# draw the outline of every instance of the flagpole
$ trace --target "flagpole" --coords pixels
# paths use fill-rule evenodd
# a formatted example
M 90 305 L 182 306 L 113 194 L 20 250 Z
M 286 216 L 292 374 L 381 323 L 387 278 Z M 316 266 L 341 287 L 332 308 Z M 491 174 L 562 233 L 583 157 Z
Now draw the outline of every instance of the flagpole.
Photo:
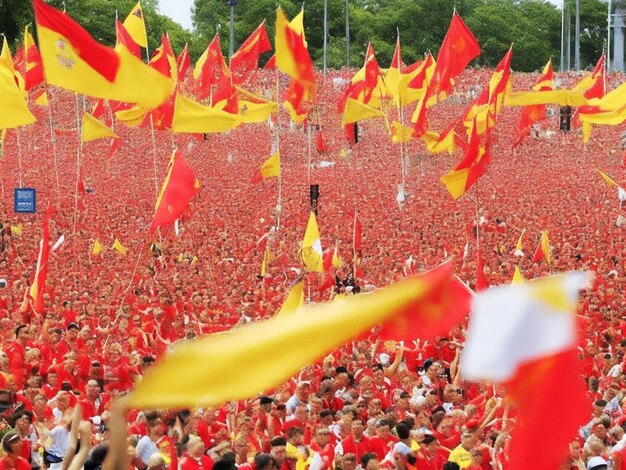
M 308 151 L 308 184 L 310 187 L 311 183 L 311 167 L 312 159 L 311 138 L 311 126 L 309 121 L 308 123 L 308 116 L 307 119 L 307 129 Z
M 58 166 L 58 156 L 56 146 L 56 138 L 54 130 L 51 107 L 51 102 L 49 102 L 48 107 L 48 116 L 50 132 L 52 148 L 54 160 L 55 175 L 56 179 L 57 201 L 57 206 L 61 207 L 60 206 L 60 180 Z M 47 94 L 47 90 L 43 92 Z
M 144 249 L 140 249 L 133 271 L 131 275 L 130 280 L 128 285 L 120 297 L 121 299 L 120 304 L 117 310 L 116 315 L 112 323 L 112 327 L 118 322 L 122 312 L 122 308 L 126 296 L 124 295 L 128 292 L 132 285 L 143 250 Z M 103 345 L 103 352 L 106 351 L 106 347 L 110 337 L 108 334 Z M 146 240 L 144 238 L 144 243 Z
M 23 186 L 22 175 L 22 148 L 20 136 L 21 132 L 19 126 L 16 130 L 16 136 L 18 152 L 18 183 L 20 188 L 24 187 Z
M 83 147 L 82 130 L 81 115 L 79 112 L 79 96 L 75 94 L 75 110 L 76 114 L 77 130 L 79 138 L 79 143 L 77 151 L 76 164 L 76 179 L 74 199 L 74 211 L 73 232 L 73 236 L 75 236 L 78 216 L 78 188 L 80 180 L 80 170 L 81 156 Z

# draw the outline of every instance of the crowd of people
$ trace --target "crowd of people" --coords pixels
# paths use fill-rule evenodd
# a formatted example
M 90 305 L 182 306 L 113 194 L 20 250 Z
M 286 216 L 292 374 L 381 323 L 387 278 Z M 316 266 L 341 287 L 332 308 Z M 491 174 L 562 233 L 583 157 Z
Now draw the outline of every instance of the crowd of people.
M 79 145 L 79 110 L 92 103 L 57 89 L 50 90 L 50 109 L 33 106 L 39 123 L 7 134 L 0 163 L 0 277 L 7 280 L 0 292 L 0 406 L 4 468 L 102 468 L 109 446 L 116 410 L 110 407 L 174 344 L 274 315 L 294 282 L 305 276 L 307 302 L 328 301 L 340 290 L 367 292 L 402 279 L 410 257 L 418 273 L 454 255 L 457 274 L 473 288 L 476 282 L 477 246 L 483 255 L 485 276 L 491 285 L 509 284 L 517 266 L 528 279 L 568 270 L 590 270 L 596 274 L 594 289 L 584 296 L 578 311 L 581 367 L 589 390 L 589 423 L 582 423 L 562 469 L 621 469 L 626 450 L 624 350 L 626 346 L 624 279 L 626 247 L 618 194 L 600 178 L 597 168 L 626 184 L 619 128 L 596 128 L 586 147 L 579 132 L 536 132 L 514 151 L 510 148 L 517 131 L 519 109 L 505 107 L 498 118 L 489 169 L 472 190 L 455 201 L 438 179 L 457 164 L 462 155 L 430 155 L 420 141 L 408 143 L 408 168 L 401 205 L 395 196 L 402 177 L 399 146 L 392 143 L 385 119 L 361 122 L 358 143 L 351 145 L 345 139 L 336 107 L 342 88 L 333 85 L 333 78 L 350 78 L 351 72 L 339 71 L 320 81 L 316 107 L 311 110 L 309 127 L 291 124 L 285 112 L 268 124 L 247 125 L 221 135 L 179 135 L 142 128 L 113 123 L 123 145 L 107 160 L 108 140 Z M 375 332 L 322 358 L 289 381 L 248 400 L 192 410 L 123 410 L 129 468 L 280 470 L 413 470 L 469 468 L 507 470 L 508 445 L 515 428 L 515 410 L 496 386 L 464 382 L 460 360 L 466 324 L 433 342 L 394 343 L 378 341 Z M 202 187 L 177 227 L 148 234 L 156 197 L 173 145 L 185 154 Z M 319 184 L 318 221 L 323 248 L 337 248 L 344 265 L 321 274 L 305 274 L 298 252 L 310 212 L 309 185 Z M 52 205 L 51 244 L 63 236 L 65 241 L 50 254 L 44 314 L 35 314 L 26 295 L 33 278 L 42 230 L 42 213 Z M 457 82 L 457 94 L 431 110 L 429 128 L 440 130 L 462 113 L 474 91 L 488 81 L 491 70 L 466 70 Z M 20 186 L 37 188 L 38 213 L 30 215 L 12 213 L 12 188 Z M 282 176 L 254 184 L 249 181 L 279 140 Z M 548 230 L 553 262 L 531 260 L 543 229 Z M 270 97 L 276 87 L 274 71 L 257 75 L 252 90 Z M 363 227 L 361 253 L 352 253 L 354 210 Z M 259 274 L 264 254 L 257 242 L 266 234 L 271 255 L 264 277 Z M 514 89 L 530 89 L 537 75 L 514 75 Z M 558 129 L 558 111 L 556 107 L 541 129 Z M 116 237 L 129 251 L 124 255 L 110 248 Z M 523 232 L 523 257 L 516 253 L 516 242 Z M 623 82 L 623 75 L 610 75 L 609 86 Z M 561 83 L 575 83 L 577 76 L 562 74 Z M 105 248 L 94 255 L 96 240 Z

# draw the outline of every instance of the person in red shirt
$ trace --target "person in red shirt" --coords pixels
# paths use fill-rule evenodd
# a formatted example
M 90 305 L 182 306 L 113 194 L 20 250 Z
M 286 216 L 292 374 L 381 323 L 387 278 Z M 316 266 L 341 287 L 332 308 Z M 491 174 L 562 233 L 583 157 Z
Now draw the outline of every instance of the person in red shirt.
M 199 436 L 190 436 L 186 446 L 187 450 L 183 455 L 180 461 L 179 470 L 211 470 L 214 463 L 211 457 L 204 454 L 205 448 L 203 441 Z
M 6 453 L 7 454 L 0 459 L 0 470 L 7 470 L 11 469 L 20 470 L 30 470 L 31 467 L 27 460 L 21 457 L 23 442 L 20 438 L 19 434 L 15 430 L 10 430 L 3 436 L 2 443 L 3 448 Z
M 343 455 L 350 453 L 355 454 L 358 461 L 365 454 L 370 451 L 370 439 L 364 435 L 365 426 L 361 419 L 355 418 L 351 424 L 351 434 L 337 445 L 336 453 Z
M 417 470 L 440 470 L 446 461 L 447 463 L 448 457 L 443 449 L 441 449 L 437 438 L 431 434 L 426 434 L 420 445 L 419 453 L 417 455 L 415 466 Z
M 315 454 L 310 465 L 309 470 L 328 470 L 332 468 L 334 457 L 334 448 L 331 442 L 329 428 L 322 426 L 316 429 L 315 434 L 315 438 L 310 446 L 311 450 L 315 452 Z
M 378 460 L 382 461 L 397 441 L 390 433 L 390 426 L 392 423 L 386 419 L 379 419 L 376 424 L 376 436 L 371 438 L 370 439 L 370 451 L 376 454 Z

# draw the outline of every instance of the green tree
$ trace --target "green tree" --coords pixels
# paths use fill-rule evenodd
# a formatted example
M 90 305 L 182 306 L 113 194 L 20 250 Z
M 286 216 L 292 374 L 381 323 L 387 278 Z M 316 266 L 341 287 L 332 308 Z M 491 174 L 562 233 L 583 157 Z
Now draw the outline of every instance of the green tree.
M 513 43 L 512 69 L 520 71 L 533 71 L 539 69 L 549 58 L 559 56 L 559 39 L 554 31 L 559 31 L 560 15 L 554 6 L 545 1 L 533 0 L 485 0 L 466 18 L 466 22 L 475 35 L 481 46 L 482 53 L 477 60 L 478 64 L 494 67 Z

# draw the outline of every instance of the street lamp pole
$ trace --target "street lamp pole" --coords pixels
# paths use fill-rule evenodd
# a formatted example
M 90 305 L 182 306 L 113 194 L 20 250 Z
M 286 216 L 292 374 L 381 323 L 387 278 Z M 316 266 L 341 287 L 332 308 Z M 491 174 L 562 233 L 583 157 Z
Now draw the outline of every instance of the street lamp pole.
M 230 0 L 229 4 L 230 6 L 230 30 L 229 53 L 229 59 L 231 58 L 234 53 L 234 9 L 237 4 L 237 0 Z

